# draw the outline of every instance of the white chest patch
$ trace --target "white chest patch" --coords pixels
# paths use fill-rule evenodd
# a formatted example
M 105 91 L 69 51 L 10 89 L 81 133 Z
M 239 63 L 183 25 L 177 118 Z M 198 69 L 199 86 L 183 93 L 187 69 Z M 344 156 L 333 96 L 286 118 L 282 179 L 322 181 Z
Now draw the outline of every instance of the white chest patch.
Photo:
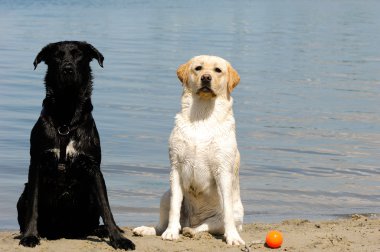
M 76 141 L 71 140 L 67 146 L 66 149 L 66 157 L 73 157 L 77 155 L 78 153 L 74 146 L 75 142 Z M 60 149 L 58 148 L 53 148 L 55 149 L 50 149 L 49 151 L 54 153 L 57 159 L 61 158 L 60 157 Z
M 74 156 L 78 153 L 77 152 L 74 147 L 74 143 L 75 143 L 72 139 L 67 146 L 66 149 L 66 156 Z
M 55 149 L 51 149 L 48 151 L 54 153 L 55 156 L 58 160 L 60 156 L 60 150 L 57 148 L 53 148 Z
M 75 143 L 72 139 L 67 146 L 66 149 L 66 156 L 76 156 L 77 154 L 77 152 L 75 148 L 74 147 L 74 143 Z

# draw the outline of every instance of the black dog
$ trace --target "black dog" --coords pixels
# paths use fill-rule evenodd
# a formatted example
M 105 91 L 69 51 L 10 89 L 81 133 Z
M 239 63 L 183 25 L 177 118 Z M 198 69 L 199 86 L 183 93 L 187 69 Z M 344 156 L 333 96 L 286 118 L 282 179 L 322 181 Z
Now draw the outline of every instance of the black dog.
M 135 245 L 129 240 L 123 237 L 122 232 L 115 223 L 109 204 L 104 179 L 100 169 L 101 157 L 101 150 L 98 132 L 91 112 L 93 108 L 91 101 L 92 85 L 90 62 L 94 57 L 102 68 L 104 58 L 98 50 L 86 42 L 70 41 L 64 41 L 49 44 L 41 50 L 34 62 L 35 69 L 42 60 L 47 64 L 48 68 L 45 79 L 46 93 L 41 114 L 31 133 L 30 163 L 28 181 L 22 194 L 17 204 L 19 225 L 22 236 L 20 244 L 29 247 L 33 247 L 39 244 L 39 236 L 49 239 L 68 238 L 83 238 L 89 235 L 109 236 L 111 245 L 115 248 L 127 249 L 134 249 Z M 104 226 L 99 226 L 99 217 L 103 218 Z

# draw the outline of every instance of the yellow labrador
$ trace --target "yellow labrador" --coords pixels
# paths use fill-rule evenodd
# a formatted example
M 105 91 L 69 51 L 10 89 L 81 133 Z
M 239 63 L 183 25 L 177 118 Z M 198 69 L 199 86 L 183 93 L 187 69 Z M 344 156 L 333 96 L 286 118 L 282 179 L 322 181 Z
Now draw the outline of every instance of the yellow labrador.
M 161 235 L 164 240 L 177 240 L 182 226 L 182 233 L 192 236 L 199 232 L 207 231 L 213 234 L 223 234 L 228 245 L 245 245 L 237 230 L 242 230 L 242 225 L 244 212 L 240 197 L 239 176 L 240 155 L 237 146 L 235 131 L 235 121 L 232 110 L 233 100 L 230 94 L 240 80 L 239 75 L 226 60 L 215 56 L 202 55 L 193 58 L 178 68 L 177 75 L 183 85 L 182 104 L 182 109 L 176 116 L 175 125 L 169 140 L 169 153 L 171 165 L 170 184 L 170 190 L 163 195 L 160 206 L 160 222 L 155 228 L 143 226 L 133 229 L 135 235 Z

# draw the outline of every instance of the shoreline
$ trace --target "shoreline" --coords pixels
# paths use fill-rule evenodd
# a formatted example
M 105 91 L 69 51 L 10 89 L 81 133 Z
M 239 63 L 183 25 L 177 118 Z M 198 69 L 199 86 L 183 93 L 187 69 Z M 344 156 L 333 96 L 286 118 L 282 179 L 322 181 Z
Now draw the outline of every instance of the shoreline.
M 214 251 L 303 251 L 329 251 L 333 252 L 344 251 L 380 251 L 380 217 L 376 214 L 369 216 L 354 214 L 348 218 L 332 220 L 312 221 L 304 219 L 295 219 L 287 220 L 277 223 L 252 223 L 244 224 L 243 231 L 239 233 L 246 242 L 246 246 L 229 246 L 223 241 L 222 236 L 213 236 L 207 233 L 201 233 L 192 238 L 186 237 L 181 235 L 179 240 L 175 241 L 163 241 L 159 236 L 146 236 L 142 237 L 132 236 L 132 228 L 126 227 L 121 228 L 125 231 L 125 236 L 132 240 L 136 245 L 136 251 L 203 251 L 207 252 Z M 67 239 L 51 240 L 41 239 L 41 244 L 33 250 L 18 245 L 19 241 L 19 231 L 0 231 L 0 251 L 40 251 L 69 252 L 84 251 L 123 251 L 121 250 L 116 250 L 107 244 L 108 239 L 102 239 L 91 236 L 86 239 Z M 266 247 L 264 242 L 267 231 L 275 229 L 281 231 L 284 237 L 284 241 L 281 247 L 275 250 Z

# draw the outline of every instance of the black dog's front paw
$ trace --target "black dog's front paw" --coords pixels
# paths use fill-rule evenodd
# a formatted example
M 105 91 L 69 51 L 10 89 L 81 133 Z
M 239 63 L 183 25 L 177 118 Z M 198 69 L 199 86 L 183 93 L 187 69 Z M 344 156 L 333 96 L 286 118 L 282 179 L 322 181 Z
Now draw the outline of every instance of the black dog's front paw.
M 100 238 L 105 238 L 109 236 L 109 234 L 108 230 L 104 225 L 100 225 L 99 227 L 93 230 L 92 235 L 94 235 Z
M 19 244 L 24 246 L 27 247 L 34 247 L 40 244 L 40 241 L 38 237 L 31 235 L 33 236 L 26 236 L 21 239 L 19 243 Z
M 122 238 L 115 239 L 111 239 L 111 241 L 110 242 L 113 248 L 118 249 L 131 250 L 135 250 L 135 244 L 133 242 L 126 238 L 120 237 Z

